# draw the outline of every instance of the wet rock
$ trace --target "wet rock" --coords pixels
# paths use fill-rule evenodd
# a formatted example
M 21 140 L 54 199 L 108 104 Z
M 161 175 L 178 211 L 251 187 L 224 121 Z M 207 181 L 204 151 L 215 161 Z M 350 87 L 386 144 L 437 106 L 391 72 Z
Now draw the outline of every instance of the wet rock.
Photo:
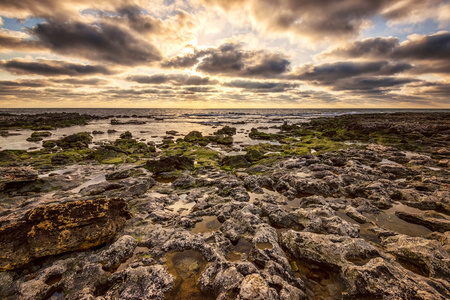
M 3 184 L 7 183 L 16 182 L 27 182 L 36 180 L 38 177 L 38 171 L 30 167 L 0 167 L 0 187 Z
M 178 134 L 178 131 L 172 130 L 170 131 L 166 131 L 167 136 L 168 135 L 170 135 L 174 136 Z
M 345 211 L 346 215 L 348 215 L 348 216 L 356 221 L 361 224 L 364 224 L 368 222 L 367 218 L 365 217 L 354 208 L 355 207 L 349 206 Z
M 194 163 L 193 159 L 183 156 L 169 156 L 167 157 L 163 157 L 158 160 L 148 160 L 146 163 L 146 168 L 155 173 L 169 172 L 175 170 L 194 170 Z
M 236 129 L 235 127 L 225 126 L 224 127 L 215 132 L 214 135 L 223 135 L 221 134 L 230 135 L 235 135 L 236 133 Z
M 412 223 L 421 225 L 426 227 L 434 231 L 437 231 L 443 233 L 450 230 L 450 221 L 443 216 L 438 213 L 432 212 L 427 212 L 423 214 L 412 213 L 399 211 L 395 211 L 396 216 L 405 221 Z
M 88 132 L 81 132 L 79 133 L 73 134 L 56 141 L 57 145 L 63 149 L 84 149 L 89 148 L 89 144 L 91 144 L 93 139 Z
M 18 268 L 37 258 L 78 250 L 87 249 L 104 243 L 113 237 L 116 232 L 124 225 L 126 220 L 130 218 L 130 214 L 125 209 L 126 203 L 120 199 L 95 199 L 69 202 L 62 204 L 40 206 L 30 210 L 20 219 L 9 220 L 7 216 L 2 218 L 2 226 L 0 230 L 0 267 L 2 271 Z
M 430 277 L 450 278 L 450 256 L 438 241 L 425 239 L 420 237 L 411 237 L 404 235 L 397 235 L 386 238 L 382 242 L 383 246 L 386 247 L 386 251 L 395 255 L 397 259 L 400 263 L 405 265 L 420 275 Z
M 197 131 L 191 131 L 184 137 L 184 141 L 193 143 L 194 142 L 198 142 L 204 140 L 204 138 L 201 132 Z
M 263 191 L 262 187 L 267 187 L 271 188 L 273 185 L 273 181 L 269 178 L 265 176 L 251 175 L 250 176 L 246 176 L 244 179 L 244 183 L 246 187 L 247 188 L 252 192 L 259 193 L 263 193 Z

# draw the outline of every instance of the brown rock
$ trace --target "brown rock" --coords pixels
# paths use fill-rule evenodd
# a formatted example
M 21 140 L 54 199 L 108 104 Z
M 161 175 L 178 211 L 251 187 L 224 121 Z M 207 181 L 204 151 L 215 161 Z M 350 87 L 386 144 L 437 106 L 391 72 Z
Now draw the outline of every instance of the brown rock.
M 17 220 L 8 220 L 6 216 L 0 230 L 0 271 L 16 269 L 37 258 L 54 255 L 66 252 L 86 249 L 103 244 L 113 237 L 131 216 L 125 209 L 126 203 L 121 199 L 95 199 L 70 202 L 59 204 L 41 206 L 31 209 L 21 218 Z

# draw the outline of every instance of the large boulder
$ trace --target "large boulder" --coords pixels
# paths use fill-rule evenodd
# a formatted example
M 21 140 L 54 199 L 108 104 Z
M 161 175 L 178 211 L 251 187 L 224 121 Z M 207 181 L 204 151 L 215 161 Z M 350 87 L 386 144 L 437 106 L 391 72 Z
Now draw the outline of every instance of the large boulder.
M 39 206 L 28 211 L 20 219 L 8 219 L 8 216 L 3 217 L 0 224 L 0 271 L 16 269 L 35 259 L 71 251 L 87 249 L 103 244 L 113 237 L 131 216 L 125 209 L 126 204 L 121 198 L 111 199 L 81 200 L 59 204 Z

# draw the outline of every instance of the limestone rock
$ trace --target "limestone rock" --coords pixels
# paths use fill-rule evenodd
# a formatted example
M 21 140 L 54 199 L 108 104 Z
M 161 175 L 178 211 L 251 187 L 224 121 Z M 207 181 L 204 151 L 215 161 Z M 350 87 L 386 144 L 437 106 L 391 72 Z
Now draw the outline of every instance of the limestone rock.
M 104 243 L 113 237 L 116 232 L 124 225 L 126 220 L 130 218 L 130 214 L 125 209 L 126 203 L 120 199 L 98 199 L 94 200 L 83 200 L 51 205 L 40 206 L 30 210 L 21 218 L 17 220 L 10 220 L 3 216 L 3 225 L 0 229 L 0 270 L 4 271 L 18 268 L 37 258 L 78 250 L 87 249 Z

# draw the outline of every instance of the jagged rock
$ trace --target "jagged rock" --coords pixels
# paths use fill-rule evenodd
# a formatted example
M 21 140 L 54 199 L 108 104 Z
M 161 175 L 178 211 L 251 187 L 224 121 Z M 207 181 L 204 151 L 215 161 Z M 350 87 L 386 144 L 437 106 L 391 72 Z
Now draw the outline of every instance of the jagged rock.
M 126 170 L 121 170 L 109 173 L 105 175 L 106 180 L 112 180 L 123 179 L 127 178 L 131 176 L 131 170 L 129 169 L 124 169 Z
M 240 289 L 239 294 L 240 299 L 257 300 L 269 300 L 278 298 L 275 289 L 269 287 L 268 283 L 258 274 L 250 274 L 243 279 Z
M 348 216 L 356 221 L 361 224 L 364 224 L 368 222 L 367 218 L 365 217 L 353 207 L 351 206 L 350 206 L 346 208 L 345 212 Z
M 408 222 L 416 224 L 422 225 L 434 231 L 437 231 L 443 233 L 450 230 L 450 221 L 438 213 L 432 212 L 428 212 L 421 214 L 405 212 L 400 211 L 396 211 L 395 213 L 397 217 Z
M 24 182 L 33 181 L 37 179 L 38 177 L 38 172 L 34 169 L 30 167 L 0 167 L 0 186 L 2 184 L 1 183 L 20 182 Z
M 103 183 L 93 184 L 81 189 L 79 193 L 83 195 L 98 195 L 103 193 L 107 191 L 115 190 L 123 188 L 123 185 L 122 185 L 118 183 L 102 182 Z
M 387 238 L 382 241 L 383 246 L 386 247 L 386 251 L 395 255 L 401 263 L 406 263 L 415 267 L 415 268 L 420 275 L 432 277 L 450 278 L 450 256 L 438 241 L 425 239 L 420 237 L 411 237 L 404 235 L 396 235 Z
M 102 252 L 99 256 L 98 260 L 103 266 L 103 270 L 110 270 L 118 267 L 120 264 L 133 255 L 133 252 L 137 245 L 137 241 L 132 236 L 126 235 L 121 237 L 115 242 L 106 250 Z
M 182 189 L 193 187 L 196 183 L 196 179 L 193 177 L 189 175 L 184 175 L 186 176 L 181 176 L 176 179 L 172 184 L 173 187 L 176 188 L 184 188 Z
M 130 214 L 125 209 L 126 203 L 120 199 L 97 199 L 76 201 L 59 204 L 41 206 L 31 209 L 20 219 L 8 220 L 7 216 L 2 218 L 3 222 L 0 232 L 0 270 L 4 271 L 18 268 L 37 258 L 78 250 L 87 249 L 104 243 L 113 237 L 116 232 L 124 225 L 126 220 L 130 218 Z
M 167 157 L 163 157 L 158 160 L 148 160 L 146 163 L 146 168 L 155 173 L 169 172 L 175 170 L 194 170 L 194 163 L 193 159 L 183 156 L 169 156 Z

